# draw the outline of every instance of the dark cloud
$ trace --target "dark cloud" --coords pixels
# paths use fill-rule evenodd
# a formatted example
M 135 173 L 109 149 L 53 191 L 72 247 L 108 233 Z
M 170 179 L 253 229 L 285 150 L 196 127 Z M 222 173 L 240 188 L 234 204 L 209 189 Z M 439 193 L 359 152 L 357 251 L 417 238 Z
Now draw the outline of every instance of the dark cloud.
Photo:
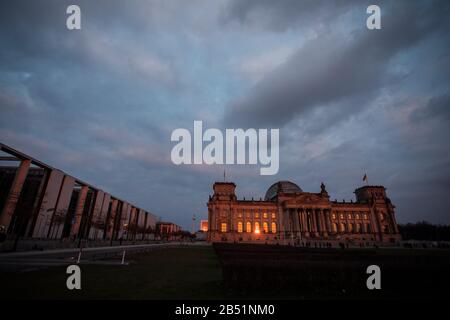
M 355 188 L 360 185 L 364 169 L 368 171 L 370 181 L 387 187 L 402 222 L 426 219 L 435 222 L 449 222 L 445 200 L 448 193 L 449 118 L 448 113 L 449 60 L 448 2 L 382 1 L 382 31 L 368 31 L 365 27 L 367 1 L 352 0 L 332 1 L 189 1 L 95 1 L 43 0 L 37 1 L 0 1 L 0 137 L 3 142 L 123 198 L 190 229 L 192 213 L 206 219 L 206 205 L 213 181 L 222 179 L 224 166 L 174 166 L 170 160 L 170 132 L 179 127 L 191 129 L 193 120 L 203 120 L 205 127 L 281 126 L 280 173 L 275 176 L 260 176 L 258 166 L 226 166 L 227 177 L 237 183 L 239 196 L 261 198 L 269 186 L 277 180 L 292 180 L 308 191 L 319 191 L 320 181 L 325 182 L 332 198 L 350 199 Z M 65 28 L 66 6 L 75 3 L 82 8 L 82 31 L 72 33 Z M 247 71 L 257 74 L 250 82 Z
M 411 115 L 412 120 L 416 121 L 420 121 L 425 120 L 432 118 L 437 118 L 441 119 L 445 121 L 450 121 L 450 94 L 444 94 L 430 99 L 426 106 L 421 108 L 414 111 Z
M 304 116 L 314 108 L 323 106 L 338 107 L 341 114 L 351 115 L 358 107 L 353 101 L 357 101 L 361 110 L 367 104 L 370 98 L 380 90 L 399 80 L 400 75 L 395 74 L 390 64 L 391 59 L 417 44 L 435 32 L 446 32 L 449 25 L 446 18 L 448 13 L 448 3 L 424 3 L 392 6 L 388 12 L 382 16 L 382 30 L 378 31 L 366 30 L 364 21 L 357 21 L 361 25 L 348 37 L 338 33 L 322 34 L 306 43 L 282 65 L 261 81 L 243 98 L 231 104 L 226 110 L 225 121 L 251 127 L 266 126 L 279 127 L 300 116 Z
M 302 26 L 310 27 L 315 25 L 328 24 L 338 16 L 355 6 L 362 8 L 367 1 L 355 0 L 327 1 L 321 0 L 305 0 L 301 1 L 295 0 L 276 1 L 266 0 L 233 0 L 227 4 L 221 18 L 225 22 L 237 21 L 242 24 L 247 25 L 258 25 L 271 30 L 280 32 L 290 28 Z

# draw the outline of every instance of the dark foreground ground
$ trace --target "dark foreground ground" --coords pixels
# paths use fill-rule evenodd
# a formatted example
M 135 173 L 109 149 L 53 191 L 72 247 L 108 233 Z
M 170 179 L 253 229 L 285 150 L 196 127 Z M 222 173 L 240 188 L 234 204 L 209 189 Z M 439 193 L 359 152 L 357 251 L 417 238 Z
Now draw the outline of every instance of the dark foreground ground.
M 0 281 L 1 285 L 0 298 L 27 299 L 188 299 L 223 298 L 224 294 L 221 283 L 221 268 L 212 247 L 208 246 L 200 247 L 185 247 L 165 248 L 147 253 L 137 254 L 128 257 L 128 265 L 119 265 L 120 261 L 113 261 L 111 265 L 81 265 L 82 279 L 82 290 L 67 290 L 66 285 L 67 274 L 65 266 L 53 267 L 27 272 L 0 272 Z
M 140 253 L 128 257 L 129 265 L 119 265 L 120 261 L 105 261 L 104 265 L 81 264 L 82 276 L 82 289 L 69 291 L 66 287 L 66 266 L 50 267 L 36 270 L 30 269 L 0 271 L 0 299 L 197 299 L 341 299 L 352 298 L 373 299 L 386 298 L 390 299 L 440 297 L 450 291 L 440 292 L 450 287 L 448 282 L 450 270 L 450 252 L 446 250 L 417 250 L 391 249 L 345 251 L 325 251 L 318 249 L 295 253 L 296 262 L 289 267 L 284 257 L 275 257 L 276 263 L 264 261 L 264 249 L 258 247 L 261 252 L 239 253 L 239 259 L 228 260 L 235 255 L 229 251 L 224 274 L 217 255 L 212 246 L 186 246 L 165 248 L 146 253 Z M 368 276 L 365 272 L 366 266 L 378 262 L 382 269 L 382 290 L 370 291 L 365 288 L 365 281 Z M 249 286 L 247 282 L 258 282 Z M 222 255 L 220 261 L 224 262 Z

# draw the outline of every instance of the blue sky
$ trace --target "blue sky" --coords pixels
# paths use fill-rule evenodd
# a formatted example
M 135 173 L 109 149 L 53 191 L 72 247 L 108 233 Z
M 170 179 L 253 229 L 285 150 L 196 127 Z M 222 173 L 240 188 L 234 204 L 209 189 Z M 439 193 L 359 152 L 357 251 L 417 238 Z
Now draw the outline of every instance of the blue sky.
M 0 135 L 1 141 L 169 220 L 189 229 L 192 214 L 206 219 L 206 204 L 213 182 L 222 179 L 224 166 L 174 166 L 170 160 L 171 132 L 178 127 L 192 129 L 194 120 L 203 120 L 205 128 L 280 128 L 280 172 L 274 176 L 260 176 L 258 166 L 226 166 L 227 176 L 237 184 L 239 197 L 262 197 L 272 182 L 291 179 L 306 191 L 319 192 L 321 181 L 325 183 L 332 199 L 353 199 L 353 190 L 361 185 L 365 170 L 371 184 L 384 185 L 396 207 L 399 222 L 426 220 L 436 223 L 450 223 L 450 213 L 446 202 L 450 189 L 449 127 L 450 113 L 449 73 L 450 59 L 449 5 L 447 1 L 378 1 L 382 11 L 382 30 L 369 31 L 365 26 L 367 1 L 267 1 L 204 0 L 186 1 L 20 1 L 2 1 L 0 8 Z M 70 3 L 81 6 L 82 30 L 70 31 L 65 28 L 66 8 Z

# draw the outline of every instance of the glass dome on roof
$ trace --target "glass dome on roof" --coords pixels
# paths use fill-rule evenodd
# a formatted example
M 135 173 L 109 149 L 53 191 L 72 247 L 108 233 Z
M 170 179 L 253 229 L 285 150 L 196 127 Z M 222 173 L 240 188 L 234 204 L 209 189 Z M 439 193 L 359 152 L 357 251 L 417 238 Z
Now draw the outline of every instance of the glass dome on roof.
M 279 181 L 270 186 L 267 191 L 265 195 L 265 200 L 271 200 L 280 192 L 286 193 L 290 193 L 303 192 L 301 188 L 296 184 L 292 182 L 288 181 Z

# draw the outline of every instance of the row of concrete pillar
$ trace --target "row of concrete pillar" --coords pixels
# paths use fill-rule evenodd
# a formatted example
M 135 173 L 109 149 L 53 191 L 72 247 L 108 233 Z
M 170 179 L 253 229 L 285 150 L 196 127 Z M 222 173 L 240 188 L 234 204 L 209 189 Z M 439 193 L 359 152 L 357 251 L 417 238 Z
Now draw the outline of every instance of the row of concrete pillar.
M 69 236 L 73 238 L 84 237 L 92 239 L 131 238 L 144 238 L 145 231 L 155 227 L 157 219 L 154 215 L 141 209 L 82 182 L 57 169 L 45 166 L 43 177 L 33 205 L 33 212 L 26 223 L 25 237 L 59 239 L 63 237 L 63 230 L 66 230 L 65 236 Z M 6 233 L 11 232 L 11 223 L 16 212 L 16 208 L 29 172 L 33 159 L 21 159 L 2 209 L 0 216 L 0 233 Z M 78 192 L 72 221 L 68 221 L 69 206 L 74 199 L 74 192 Z M 68 222 L 70 226 L 70 233 L 67 235 L 67 227 Z M 1 151 L 9 151 L 2 145 Z

